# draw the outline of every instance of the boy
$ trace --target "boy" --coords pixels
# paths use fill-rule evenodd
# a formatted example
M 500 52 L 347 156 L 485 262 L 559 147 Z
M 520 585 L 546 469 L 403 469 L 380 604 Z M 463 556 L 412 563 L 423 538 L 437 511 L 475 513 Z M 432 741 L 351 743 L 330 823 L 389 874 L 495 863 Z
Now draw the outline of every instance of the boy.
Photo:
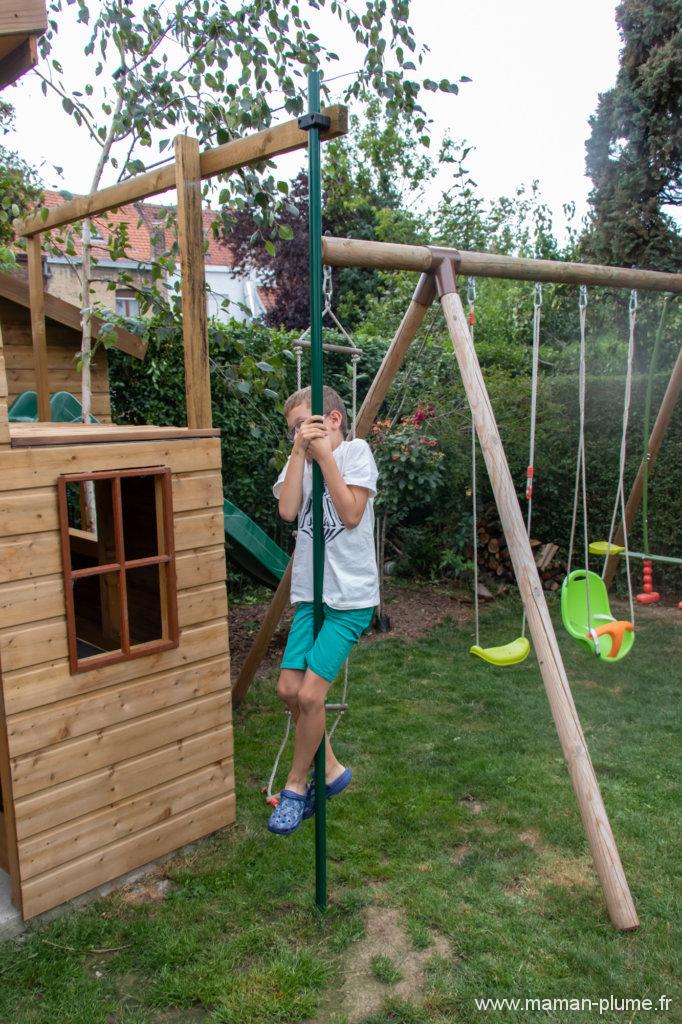
M 273 489 L 281 518 L 290 522 L 299 517 L 292 572 L 291 601 L 296 609 L 283 658 L 277 691 L 296 723 L 294 758 L 289 776 L 268 824 L 269 831 L 285 835 L 296 831 L 302 820 L 314 814 L 314 783 L 307 785 L 308 771 L 325 731 L 325 704 L 328 690 L 363 631 L 370 625 L 379 596 L 373 529 L 373 507 L 378 471 L 368 443 L 360 439 L 346 441 L 347 419 L 344 403 L 332 387 L 323 387 L 323 416 L 311 416 L 311 388 L 300 389 L 287 399 L 284 410 L 292 452 Z M 323 596 L 324 624 L 315 640 L 313 627 L 312 460 L 319 464 L 323 477 L 323 525 L 325 544 Z M 340 764 L 326 738 L 326 797 L 341 793 L 351 781 L 351 771 Z

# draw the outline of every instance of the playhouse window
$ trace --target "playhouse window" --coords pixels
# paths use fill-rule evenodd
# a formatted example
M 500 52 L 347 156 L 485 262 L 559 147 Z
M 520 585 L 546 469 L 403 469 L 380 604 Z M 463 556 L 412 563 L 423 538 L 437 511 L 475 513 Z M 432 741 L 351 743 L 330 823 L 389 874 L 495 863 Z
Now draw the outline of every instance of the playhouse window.
M 60 477 L 59 500 L 65 583 L 68 640 L 71 671 L 75 672 L 171 648 L 178 644 L 177 608 L 170 469 L 148 468 Z

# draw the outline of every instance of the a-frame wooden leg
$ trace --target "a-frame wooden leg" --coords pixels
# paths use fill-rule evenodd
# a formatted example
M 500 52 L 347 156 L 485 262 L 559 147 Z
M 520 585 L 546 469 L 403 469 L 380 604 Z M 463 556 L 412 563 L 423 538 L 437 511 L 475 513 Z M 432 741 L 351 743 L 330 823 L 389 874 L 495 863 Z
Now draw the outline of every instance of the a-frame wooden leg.
M 371 428 L 377 413 L 389 390 L 411 344 L 435 296 L 434 276 L 423 274 L 420 279 L 412 299 L 357 416 L 356 436 L 365 437 Z M 246 695 L 289 601 L 292 564 L 291 559 L 269 606 L 258 633 L 243 665 L 232 691 L 233 706 L 237 707 Z
M 597 871 L 604 893 L 610 918 L 618 929 L 628 930 L 638 927 L 639 922 L 622 866 L 571 692 L 542 587 L 524 525 L 523 517 L 460 298 L 457 293 L 454 261 L 444 261 L 436 273 L 439 295 L 465 390 L 467 395 L 525 609 L 536 655 Z

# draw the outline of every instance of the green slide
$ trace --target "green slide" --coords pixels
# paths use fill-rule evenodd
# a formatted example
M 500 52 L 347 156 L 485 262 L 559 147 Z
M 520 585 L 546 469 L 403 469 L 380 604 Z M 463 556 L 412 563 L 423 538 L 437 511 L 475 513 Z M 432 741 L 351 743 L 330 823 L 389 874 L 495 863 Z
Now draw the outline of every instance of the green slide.
M 223 506 L 224 514 L 224 526 L 229 556 L 239 567 L 261 583 L 275 589 L 288 565 L 289 557 L 259 526 L 234 504 L 225 498 Z
M 266 586 L 276 588 L 288 564 L 289 557 L 260 527 L 235 505 L 225 498 L 223 507 L 224 517 L 224 527 L 229 558 L 241 569 Z M 51 396 L 50 401 L 52 420 L 56 422 L 80 422 L 82 415 L 81 403 L 71 393 L 61 391 Z M 27 391 L 16 398 L 9 410 L 9 422 L 36 422 L 38 418 L 36 392 Z M 98 422 L 92 416 L 90 422 Z
M 51 417 L 53 422 L 80 422 L 82 418 L 82 405 L 71 393 L 60 391 L 50 396 Z M 38 421 L 37 395 L 35 391 L 27 391 L 18 396 L 12 404 L 8 412 L 9 422 L 34 422 Z M 92 415 L 89 422 L 96 423 L 96 419 Z

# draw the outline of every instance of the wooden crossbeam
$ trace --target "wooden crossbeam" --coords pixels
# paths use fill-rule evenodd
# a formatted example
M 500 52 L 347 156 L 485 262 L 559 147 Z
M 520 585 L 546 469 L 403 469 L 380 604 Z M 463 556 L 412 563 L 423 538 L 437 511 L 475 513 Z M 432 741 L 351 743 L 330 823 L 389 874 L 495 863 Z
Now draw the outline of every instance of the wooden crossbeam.
M 426 273 L 436 270 L 443 259 L 458 259 L 458 274 L 478 277 L 489 277 L 554 283 L 640 289 L 653 291 L 682 292 L 682 274 L 547 260 L 540 260 L 430 246 L 421 246 L 343 238 L 324 237 L 323 242 L 323 260 L 325 264 L 338 267 L 361 267 L 388 270 L 409 270 Z
M 25 220 L 19 231 L 20 235 L 29 236 L 78 221 L 164 192 L 175 187 L 177 165 L 173 162 L 86 196 L 77 197 L 61 206 L 33 216 Z M 205 179 L 270 159 L 275 156 L 305 148 L 307 144 L 307 133 L 299 129 L 296 119 L 202 152 L 200 158 L 200 175 Z M 321 141 L 328 141 L 345 134 L 348 129 L 348 114 L 345 106 L 333 106 L 322 111 L 331 121 L 329 129 L 320 133 Z

